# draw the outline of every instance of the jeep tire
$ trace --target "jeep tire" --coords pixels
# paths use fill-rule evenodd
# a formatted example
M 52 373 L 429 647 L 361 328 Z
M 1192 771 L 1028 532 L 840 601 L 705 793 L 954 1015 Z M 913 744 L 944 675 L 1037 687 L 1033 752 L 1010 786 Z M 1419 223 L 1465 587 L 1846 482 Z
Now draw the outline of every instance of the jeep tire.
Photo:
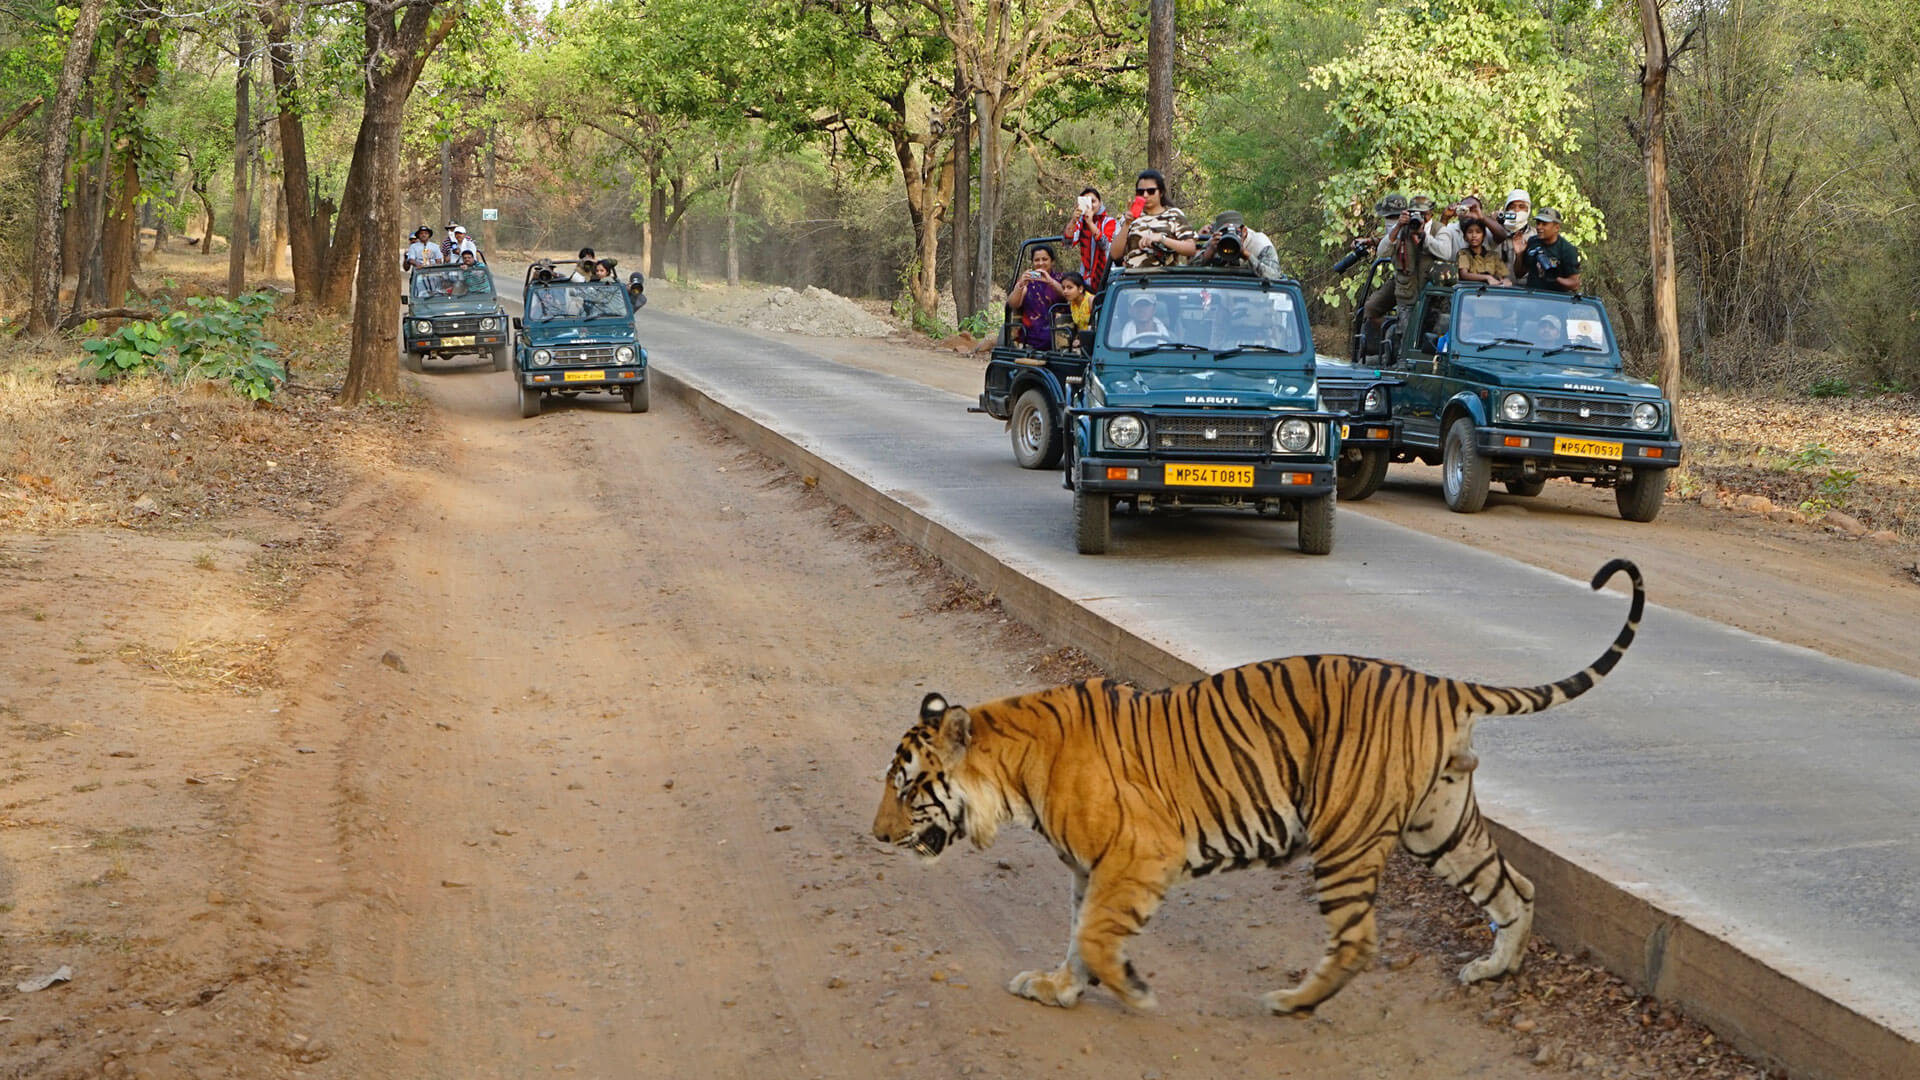
M 1531 497 L 1538 496 L 1543 491 L 1546 481 L 1543 477 L 1529 477 L 1525 478 L 1505 481 L 1503 485 L 1509 494 L 1519 497 Z
M 1382 448 L 1366 448 L 1358 451 L 1360 458 L 1357 462 L 1346 460 L 1344 454 L 1338 466 L 1337 487 L 1339 500 L 1345 502 L 1356 502 L 1364 500 L 1376 492 L 1384 480 L 1390 462 L 1388 450 Z
M 1655 520 L 1662 506 L 1668 477 L 1666 469 L 1645 469 L 1636 471 L 1632 480 L 1619 482 L 1614 489 L 1618 511 L 1623 519 L 1636 522 L 1650 522 Z
M 519 389 L 520 399 L 520 413 L 522 418 L 532 418 L 540 415 L 542 408 L 542 390 L 522 385 Z
M 1301 500 L 1298 504 L 1298 543 L 1302 553 L 1316 556 L 1330 554 L 1334 545 L 1336 497 L 1333 493 Z
M 1028 469 L 1050 469 L 1058 466 L 1062 457 L 1063 439 L 1051 405 L 1046 394 L 1035 386 L 1019 395 L 1010 414 L 1010 431 L 1014 455 L 1020 467 Z
M 1073 515 L 1076 549 L 1082 555 L 1104 555 L 1110 546 L 1112 503 L 1112 497 L 1102 493 L 1091 493 L 1077 489 L 1073 496 Z
M 503 372 L 510 369 L 511 352 L 509 344 L 503 343 L 493 347 L 491 353 L 492 369 L 497 372 Z
M 633 413 L 646 413 L 650 407 L 650 392 L 648 383 L 643 381 L 625 389 L 623 395 L 629 411 Z
M 409 372 L 420 373 L 424 372 L 424 355 L 407 349 L 403 345 L 400 350 L 400 356 L 401 366 Z
M 1443 495 L 1447 506 L 1456 513 L 1477 513 L 1483 509 L 1489 492 L 1491 464 L 1477 449 L 1473 420 L 1464 416 L 1458 418 L 1448 427 L 1444 441 L 1442 467 Z

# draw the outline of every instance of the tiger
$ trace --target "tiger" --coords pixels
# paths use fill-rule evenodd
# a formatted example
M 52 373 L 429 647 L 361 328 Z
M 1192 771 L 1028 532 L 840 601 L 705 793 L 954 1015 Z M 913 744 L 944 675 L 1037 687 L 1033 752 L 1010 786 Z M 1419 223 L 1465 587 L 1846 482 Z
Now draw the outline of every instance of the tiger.
M 1156 997 L 1124 953 L 1128 939 L 1146 926 L 1175 882 L 1255 865 L 1279 866 L 1307 853 L 1329 942 L 1317 966 L 1296 985 L 1261 995 L 1273 1014 L 1310 1015 L 1375 958 L 1378 943 L 1375 909 L 1382 873 L 1395 842 L 1470 897 L 1492 921 L 1493 945 L 1457 973 L 1467 985 L 1520 970 L 1533 919 L 1534 886 L 1500 855 L 1473 794 L 1473 720 L 1538 712 L 1586 693 L 1611 671 L 1635 637 L 1646 599 L 1642 575 L 1632 562 L 1615 558 L 1594 575 L 1594 591 L 1622 571 L 1632 583 L 1631 610 L 1613 642 L 1590 666 L 1558 682 L 1528 687 L 1498 687 L 1430 675 L 1390 661 L 1346 655 L 1302 655 L 1248 664 L 1156 692 L 1100 677 L 965 708 L 930 692 L 891 761 L 873 828 L 875 838 L 932 862 L 957 839 L 985 849 L 1009 821 L 1035 828 L 1071 871 L 1071 928 L 1064 960 L 1057 969 L 1021 971 L 1008 982 L 1009 992 L 1050 1006 L 1073 1007 L 1089 986 L 1104 984 L 1131 1008 L 1153 1009 Z

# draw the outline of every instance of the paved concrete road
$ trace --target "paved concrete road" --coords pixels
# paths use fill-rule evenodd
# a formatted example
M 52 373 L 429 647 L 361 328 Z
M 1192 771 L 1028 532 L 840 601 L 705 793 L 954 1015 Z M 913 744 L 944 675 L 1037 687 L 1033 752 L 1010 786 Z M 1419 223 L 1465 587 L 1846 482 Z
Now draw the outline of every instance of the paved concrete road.
M 1481 797 L 1495 817 L 1870 1017 L 1911 1036 L 1920 1029 L 1920 851 L 1913 808 L 1920 791 L 1920 681 L 1812 653 L 1659 607 L 1659 580 L 1639 641 L 1608 683 L 1581 701 L 1541 717 L 1485 721 L 1478 727 Z M 1205 669 L 1298 652 L 1334 651 L 1393 657 L 1439 673 L 1491 682 L 1534 683 L 1565 676 L 1591 660 L 1611 638 L 1624 614 L 1624 599 L 1509 559 L 1349 513 L 1340 516 L 1334 554 L 1312 559 L 1295 550 L 1294 526 L 1246 514 L 1200 513 L 1172 519 L 1115 517 L 1113 555 L 1076 556 L 1060 476 L 1015 468 L 1000 424 L 965 412 L 968 400 L 912 382 L 849 368 L 744 332 L 647 312 L 640 325 L 655 365 L 767 425 L 986 548 L 1004 561 Z M 1002 688 L 948 687 L 956 695 Z

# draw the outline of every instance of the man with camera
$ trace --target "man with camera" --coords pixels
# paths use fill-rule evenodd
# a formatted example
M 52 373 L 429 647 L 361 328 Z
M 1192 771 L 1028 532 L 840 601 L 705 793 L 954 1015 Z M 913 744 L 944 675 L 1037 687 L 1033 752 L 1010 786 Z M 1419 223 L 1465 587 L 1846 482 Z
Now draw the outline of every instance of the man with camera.
M 1512 263 L 1512 279 L 1529 288 L 1574 293 L 1580 292 L 1580 255 L 1578 249 L 1561 235 L 1561 215 L 1556 209 L 1544 207 L 1534 215 L 1535 233 Z
M 1392 223 L 1377 250 L 1377 257 L 1393 259 L 1394 269 L 1393 289 L 1380 288 L 1367 298 L 1364 309 L 1370 333 L 1376 334 L 1389 310 L 1411 306 L 1436 266 L 1452 262 L 1455 251 L 1442 229 L 1433 224 L 1434 201 L 1426 195 L 1419 195 L 1403 203 L 1398 196 L 1389 196 L 1381 205 L 1382 216 Z
M 1497 248 L 1504 261 L 1510 264 L 1524 249 L 1528 240 L 1534 235 L 1532 221 L 1530 193 L 1523 189 L 1515 189 L 1509 192 L 1503 210 L 1495 215 L 1496 220 L 1505 230 L 1507 234 L 1503 240 L 1497 242 Z
M 1193 260 L 1197 264 L 1211 266 L 1251 266 L 1261 278 L 1277 281 L 1282 275 L 1277 249 L 1268 236 L 1245 225 L 1243 216 L 1239 211 L 1228 210 L 1218 213 L 1212 224 L 1199 234 L 1203 246 Z
M 1088 185 L 1079 195 L 1075 214 L 1064 231 L 1064 240 L 1077 249 L 1081 270 L 1088 290 L 1097 294 L 1105 280 L 1111 258 L 1111 250 L 1119 228 L 1119 220 L 1106 212 L 1100 191 Z
M 1508 230 L 1493 216 L 1487 214 L 1483 211 L 1481 198 L 1477 194 L 1467 196 L 1449 208 L 1443 216 L 1449 219 L 1442 230 L 1455 260 L 1467 246 L 1465 231 L 1466 225 L 1478 223 L 1484 229 L 1486 238 L 1485 243 L 1489 249 L 1497 248 L 1498 244 L 1506 239 Z

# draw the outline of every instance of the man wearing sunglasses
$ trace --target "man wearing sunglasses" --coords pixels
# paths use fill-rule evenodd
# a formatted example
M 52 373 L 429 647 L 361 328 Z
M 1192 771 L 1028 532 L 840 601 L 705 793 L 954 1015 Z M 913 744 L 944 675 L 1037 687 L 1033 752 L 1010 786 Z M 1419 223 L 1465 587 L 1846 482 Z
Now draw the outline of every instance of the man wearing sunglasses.
M 1170 203 L 1170 194 L 1164 175 L 1157 170 L 1149 169 L 1140 172 L 1128 216 L 1122 218 L 1114 245 L 1125 267 L 1173 265 L 1178 258 L 1192 256 L 1199 250 L 1193 230 L 1189 227 L 1184 212 Z

